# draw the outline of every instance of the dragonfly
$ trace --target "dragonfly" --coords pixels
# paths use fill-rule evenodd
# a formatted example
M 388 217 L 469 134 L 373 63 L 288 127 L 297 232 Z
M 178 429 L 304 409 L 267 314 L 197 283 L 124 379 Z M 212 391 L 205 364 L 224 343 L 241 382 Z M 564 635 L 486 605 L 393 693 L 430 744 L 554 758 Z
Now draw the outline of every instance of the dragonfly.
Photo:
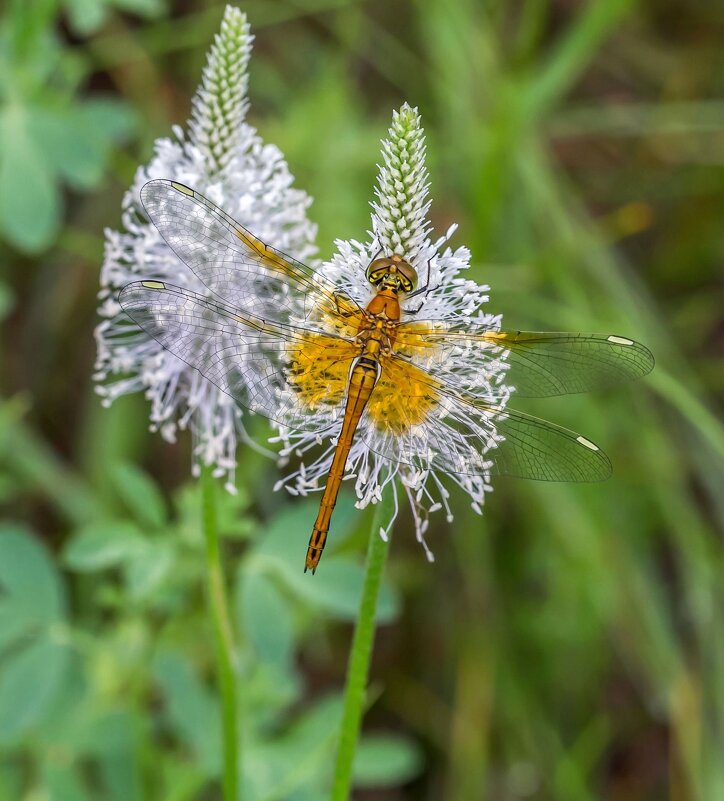
M 308 546 L 304 569 L 315 572 L 321 558 L 353 441 L 358 437 L 375 453 L 403 469 L 433 468 L 461 475 L 505 475 L 547 481 L 592 482 L 608 479 L 612 469 L 608 457 L 593 441 L 576 432 L 508 407 L 505 399 L 475 394 L 449 365 L 469 357 L 473 364 L 507 362 L 506 380 L 520 397 L 543 397 L 590 391 L 648 374 L 655 362 L 646 346 L 621 335 L 504 330 L 469 319 L 424 319 L 425 298 L 435 289 L 430 282 L 430 261 L 423 287 L 416 269 L 400 254 L 377 253 L 366 268 L 369 302 L 357 302 L 329 277 L 262 241 L 197 191 L 178 182 L 162 179 L 148 182 L 140 192 L 148 216 L 170 248 L 208 290 L 202 294 L 161 280 L 141 280 L 125 286 L 118 295 L 121 307 L 140 328 L 251 412 L 263 415 L 286 430 L 310 431 L 336 439 L 333 457 Z

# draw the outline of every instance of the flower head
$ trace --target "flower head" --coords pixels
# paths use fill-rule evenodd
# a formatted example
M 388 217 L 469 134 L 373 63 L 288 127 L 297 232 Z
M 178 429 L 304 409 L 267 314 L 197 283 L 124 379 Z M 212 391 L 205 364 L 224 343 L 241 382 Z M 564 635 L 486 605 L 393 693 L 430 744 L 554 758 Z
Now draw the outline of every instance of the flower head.
M 151 402 L 151 426 L 173 442 L 179 429 L 190 428 L 194 441 L 194 471 L 200 462 L 215 466 L 215 473 L 229 476 L 227 487 L 232 490 L 238 440 L 247 440 L 240 409 L 229 396 L 142 331 L 122 312 L 117 300 L 118 290 L 131 282 L 147 278 L 166 281 L 206 295 L 209 289 L 181 262 L 148 220 L 140 200 L 140 187 L 153 178 L 171 178 L 196 188 L 269 243 L 302 259 L 314 254 L 315 228 L 305 216 L 311 200 L 305 193 L 292 187 L 293 179 L 278 147 L 264 144 L 254 128 L 244 122 L 247 106 L 248 65 L 253 38 L 244 13 L 227 5 L 220 30 L 209 53 L 201 84 L 194 97 L 187 133 L 174 126 L 175 139 L 163 138 L 155 142 L 155 155 L 148 165 L 139 169 L 123 201 L 123 231 L 106 230 L 105 260 L 101 271 L 100 314 L 104 319 L 96 329 L 98 390 L 107 405 L 122 395 L 143 390 Z
M 428 174 L 425 164 L 425 141 L 418 111 L 406 104 L 394 115 L 387 139 L 382 142 L 382 159 L 372 209 L 372 224 L 368 242 L 338 241 L 336 255 L 320 268 L 322 274 L 363 308 L 374 296 L 374 289 L 365 278 L 366 268 L 375 257 L 398 254 L 416 269 L 420 286 L 428 289 L 408 305 L 418 304 L 420 316 L 427 322 L 466 320 L 490 330 L 500 329 L 501 317 L 481 311 L 488 298 L 489 287 L 467 279 L 461 274 L 469 268 L 470 253 L 464 246 L 453 250 L 446 244 L 456 228 L 452 226 L 445 235 L 433 240 L 427 215 L 430 207 Z M 473 509 L 480 513 L 486 492 L 492 489 L 485 468 L 453 473 L 435 468 L 433 459 L 394 460 L 395 452 L 405 448 L 400 439 L 406 437 L 410 448 L 428 448 L 430 453 L 455 450 L 454 458 L 470 458 L 477 467 L 481 465 L 480 451 L 496 446 L 495 426 L 469 420 L 476 442 L 468 442 L 437 416 L 421 417 L 402 434 L 375 424 L 371 405 L 362 419 L 347 462 L 345 477 L 354 480 L 359 509 L 379 501 L 387 486 L 395 495 L 395 517 L 398 509 L 398 485 L 407 496 L 414 518 L 417 537 L 431 560 L 432 555 L 424 540 L 429 514 L 444 508 L 449 521 L 452 516 L 446 480 L 453 480 L 470 496 Z M 500 408 L 507 403 L 511 390 L 504 382 L 506 362 L 485 350 L 448 352 L 444 368 L 446 382 Z M 322 410 L 319 417 L 319 433 L 288 428 L 280 431 L 285 453 L 297 452 L 304 458 L 327 437 L 327 445 L 320 457 L 304 464 L 277 484 L 293 494 L 306 494 L 323 486 L 331 466 L 338 426 L 330 428 Z M 433 367 L 434 354 L 426 358 L 417 356 L 420 368 Z M 379 533 L 386 537 L 395 518 Z M 385 413 L 382 397 L 380 413 Z

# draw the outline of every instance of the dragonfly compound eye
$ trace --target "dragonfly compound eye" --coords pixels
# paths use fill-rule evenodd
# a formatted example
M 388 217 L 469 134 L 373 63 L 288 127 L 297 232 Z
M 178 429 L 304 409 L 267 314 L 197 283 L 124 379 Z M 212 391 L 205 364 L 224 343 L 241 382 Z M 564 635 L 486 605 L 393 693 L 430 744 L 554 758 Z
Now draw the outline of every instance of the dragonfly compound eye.
M 416 270 L 407 262 L 403 260 L 399 260 L 397 263 L 397 267 L 400 278 L 400 286 L 404 292 L 411 292 L 416 287 L 418 280 L 418 276 Z
M 404 292 L 410 292 L 415 286 L 417 282 L 417 274 L 413 267 L 406 262 L 399 256 L 396 255 L 391 258 L 381 258 L 373 260 L 367 270 L 366 277 L 372 284 L 377 285 L 381 283 L 387 276 L 394 275 L 399 288 Z
M 390 271 L 395 262 L 391 259 L 387 258 L 380 258 L 372 261 L 367 269 L 366 276 L 368 281 L 375 285 L 379 284 Z

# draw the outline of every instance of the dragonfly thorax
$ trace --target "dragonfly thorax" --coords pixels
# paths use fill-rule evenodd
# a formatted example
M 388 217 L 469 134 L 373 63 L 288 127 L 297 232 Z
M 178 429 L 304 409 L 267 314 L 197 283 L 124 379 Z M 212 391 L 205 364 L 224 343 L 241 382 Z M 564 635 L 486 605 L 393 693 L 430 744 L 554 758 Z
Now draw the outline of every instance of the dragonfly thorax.
M 381 288 L 390 287 L 406 293 L 410 292 L 415 288 L 418 278 L 416 270 L 397 253 L 392 256 L 373 260 L 367 270 L 366 277 L 372 284 Z

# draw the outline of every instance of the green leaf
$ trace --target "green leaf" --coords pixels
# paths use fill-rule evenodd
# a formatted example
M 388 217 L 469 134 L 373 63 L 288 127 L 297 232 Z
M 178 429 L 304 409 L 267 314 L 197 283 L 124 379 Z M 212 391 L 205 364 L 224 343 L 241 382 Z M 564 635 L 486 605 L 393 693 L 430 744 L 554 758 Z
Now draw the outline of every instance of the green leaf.
M 17 742 L 35 726 L 41 723 L 62 691 L 71 652 L 67 646 L 44 637 L 18 653 L 4 657 L 0 681 L 0 743 L 7 745 Z
M 0 594 L 5 611 L 3 615 L 6 621 L 9 613 L 23 620 L 28 627 L 51 623 L 65 616 L 65 598 L 60 576 L 43 546 L 20 524 L 0 523 Z
M 168 574 L 174 562 L 175 554 L 173 547 L 168 542 L 146 542 L 142 550 L 126 563 L 124 573 L 127 590 L 131 598 L 138 600 L 145 598 L 152 594 L 163 581 Z
M 94 33 L 101 27 L 107 16 L 109 7 L 114 6 L 127 12 L 146 17 L 152 17 L 157 16 L 163 12 L 165 5 L 161 0 L 65 0 L 65 4 L 68 9 L 71 27 L 74 32 L 82 36 L 87 36 Z
M 313 606 L 320 607 L 333 616 L 345 620 L 354 620 L 357 615 L 364 573 L 363 567 L 347 556 L 336 556 L 326 553 L 316 573 L 312 575 L 303 572 L 303 563 L 307 542 L 318 507 L 318 500 L 309 500 L 283 509 L 271 522 L 265 535 L 254 549 L 251 561 L 258 555 L 267 563 L 271 563 L 285 583 L 295 594 Z M 333 518 L 332 537 L 335 545 L 344 540 L 359 519 L 359 514 L 354 507 L 352 496 L 345 494 L 341 495 Z M 399 605 L 397 596 L 386 582 L 381 589 L 378 608 L 378 621 L 388 622 L 396 617 Z
M 310 604 L 321 608 L 334 617 L 345 620 L 353 620 L 357 617 L 364 578 L 364 570 L 362 566 L 345 556 L 325 558 L 314 575 L 304 573 L 301 567 L 290 568 L 286 563 L 280 573 L 288 586 L 300 597 Z M 380 623 L 390 622 L 398 615 L 399 601 L 395 592 L 389 584 L 385 583 L 381 588 L 378 603 L 377 618 Z
M 278 728 L 280 718 L 286 718 L 289 708 L 304 697 L 303 680 L 293 663 L 285 666 L 278 666 L 270 662 L 255 661 L 251 669 L 247 669 L 244 676 L 244 685 L 245 707 L 259 729 L 271 727 Z
M 305 531 L 311 533 L 311 529 L 318 504 L 309 501 L 283 507 L 269 522 L 262 531 L 254 549 L 255 553 L 273 556 L 286 561 L 291 561 L 295 546 L 299 546 L 302 561 L 305 555 L 302 551 Z
M 93 33 L 101 26 L 105 19 L 107 14 L 107 3 L 103 0 L 65 0 L 65 4 L 68 10 L 68 14 L 70 25 L 73 31 L 82 36 L 87 36 Z
M 342 712 L 342 699 L 337 696 L 329 696 L 312 704 L 287 727 L 282 735 L 273 735 L 267 739 L 250 744 L 245 760 L 248 780 L 254 790 L 253 797 L 261 799 L 282 798 L 297 798 L 311 786 L 317 790 L 313 797 L 321 798 L 320 787 L 327 779 Z
M 420 749 L 410 741 L 399 736 L 385 735 L 376 735 L 362 738 L 355 756 L 353 771 L 355 785 L 363 787 L 385 787 L 403 784 L 417 777 L 423 768 L 423 761 Z
M 108 98 L 101 98 L 69 103 L 66 97 L 55 97 L 45 94 L 43 105 L 37 103 L 25 105 L 17 102 L 6 106 L 0 118 L 0 230 L 14 245 L 27 252 L 36 252 L 49 245 L 58 231 L 62 209 L 56 180 L 61 177 L 75 187 L 86 189 L 97 185 L 102 178 L 109 151 L 114 141 L 125 138 L 134 126 L 134 115 L 124 103 Z
M 0 599 L 0 651 L 31 634 L 35 621 L 29 617 L 25 608 L 15 599 Z
M 31 133 L 51 170 L 64 178 L 74 187 L 87 189 L 98 184 L 102 178 L 106 154 L 106 147 L 102 137 L 89 125 L 81 107 L 54 109 L 42 107 L 35 107 L 27 111 L 31 116 Z
M 212 694 L 198 679 L 189 663 L 179 654 L 169 651 L 163 651 L 156 659 L 153 670 L 162 692 L 166 716 L 173 732 L 180 740 L 191 747 L 209 774 L 213 775 L 219 770 L 221 747 L 219 728 L 219 713 L 218 706 Z
M 132 723 L 128 709 L 121 706 L 109 709 L 95 707 L 88 711 L 88 718 L 82 722 L 83 728 L 79 735 L 78 741 L 73 743 L 80 753 L 88 756 L 97 757 L 101 755 L 125 751 L 128 746 L 128 731 Z
M 87 751 L 86 744 L 93 735 L 90 731 L 92 723 L 96 721 L 99 714 L 98 704 L 88 703 L 91 688 L 88 682 L 87 670 L 89 666 L 87 661 L 88 652 L 81 654 L 79 649 L 73 647 L 72 640 L 64 635 L 63 644 L 68 643 L 68 657 L 62 684 L 62 689 L 44 717 L 38 734 L 48 746 L 58 744 L 69 753 L 79 754 Z M 48 638 L 56 640 L 51 632 Z M 105 643 L 98 648 L 106 648 Z
M 138 756 L 141 751 L 141 745 L 139 741 L 139 730 L 143 724 L 136 716 L 126 709 L 118 709 L 105 717 L 96 728 L 96 751 L 99 768 L 98 773 L 106 792 L 97 795 L 116 801 L 141 801 L 142 797 L 140 767 Z
M 279 513 L 273 517 L 255 549 L 259 553 L 275 556 L 294 567 L 303 566 L 308 541 L 319 506 L 319 499 L 310 499 L 283 507 Z M 332 528 L 328 545 L 330 550 L 344 541 L 359 520 L 359 511 L 355 509 L 353 496 L 345 492 L 340 494 L 332 521 Z M 325 552 L 325 560 L 329 555 Z
M 146 542 L 137 526 L 126 521 L 110 520 L 94 522 L 85 527 L 68 543 L 63 552 L 64 561 L 72 569 L 83 572 L 91 572 L 106 569 L 128 561 L 143 552 Z
M 118 463 L 111 469 L 111 478 L 118 493 L 124 503 L 140 523 L 157 528 L 162 527 L 167 520 L 167 508 L 161 492 L 151 478 L 144 472 L 134 465 L 129 463 Z
M 63 108 L 34 107 L 28 111 L 32 125 L 31 132 L 52 170 L 63 177 L 74 187 L 88 189 L 98 185 L 102 179 L 109 152 L 114 140 L 124 139 L 133 128 L 134 117 L 125 104 L 109 99 L 102 98 Z
M 47 793 L 48 801 L 90 801 L 90 797 L 75 766 L 71 764 L 59 764 L 50 762 L 44 766 L 43 777 L 44 787 Z
M 16 247 L 27 252 L 38 252 L 47 247 L 56 236 L 60 223 L 60 201 L 57 189 L 43 153 L 38 149 L 32 136 L 27 115 L 20 106 L 12 106 L 0 118 L 0 232 Z
M 120 142 L 126 140 L 138 126 L 139 120 L 133 108 L 126 103 L 112 96 L 95 96 L 84 101 L 79 113 L 87 124 L 93 127 L 98 135 L 111 142 Z
M 293 628 L 289 603 L 279 590 L 275 582 L 268 576 L 253 570 L 239 570 L 236 591 L 238 613 L 237 618 L 242 621 L 243 629 L 242 636 L 248 638 L 253 645 L 259 661 L 284 669 L 290 667 L 293 650 Z

